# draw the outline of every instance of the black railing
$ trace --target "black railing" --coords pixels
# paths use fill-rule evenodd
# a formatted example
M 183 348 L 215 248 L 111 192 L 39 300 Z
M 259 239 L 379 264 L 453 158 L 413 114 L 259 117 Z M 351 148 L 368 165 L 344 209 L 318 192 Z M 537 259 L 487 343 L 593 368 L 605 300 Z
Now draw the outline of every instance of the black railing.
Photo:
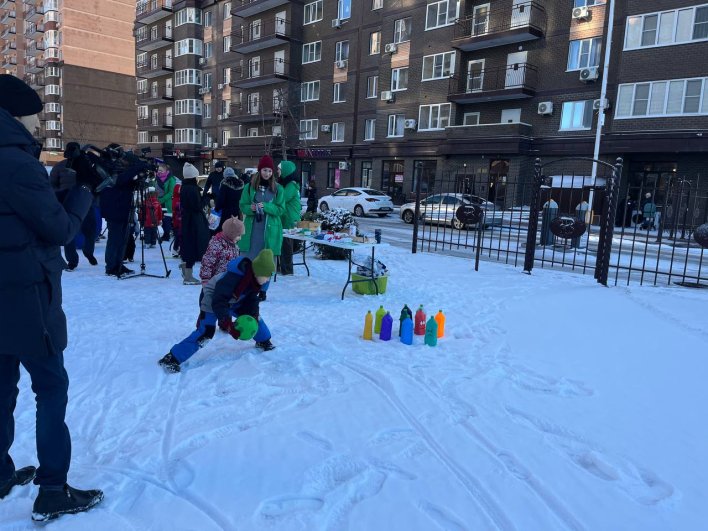
M 247 118 L 251 118 L 255 121 L 262 119 L 272 119 L 273 117 L 286 112 L 287 106 L 287 102 L 285 98 L 280 98 L 274 97 L 255 100 L 239 104 L 234 102 L 230 106 L 230 118 L 237 120 Z
M 237 66 L 232 69 L 232 82 L 239 80 L 257 79 L 269 76 L 279 76 L 286 77 L 289 73 L 289 63 L 283 59 L 273 59 L 275 60 L 253 62 L 249 63 L 247 62 L 242 66 Z
M 480 10 L 473 14 L 458 20 L 455 26 L 453 39 L 456 40 L 485 37 L 526 28 L 535 29 L 541 34 L 545 33 L 547 20 L 547 15 L 545 9 L 539 1 L 529 1 L 529 2 L 506 6 L 502 8 L 491 9 L 485 12 Z
M 148 118 L 142 118 L 138 120 L 138 127 L 142 129 L 157 128 L 173 128 L 173 115 L 159 114 L 161 115 L 146 117 Z
M 152 72 L 169 71 L 173 71 L 173 62 L 164 61 L 159 61 L 155 64 L 151 63 L 140 65 L 137 66 L 137 72 L 138 76 L 149 74 Z
M 162 10 L 168 11 L 172 11 L 173 5 L 173 0 L 148 0 L 140 2 L 136 5 L 136 18 L 140 19 Z
M 449 95 L 459 95 L 481 93 L 487 93 L 495 91 L 512 90 L 522 90 L 535 91 L 538 80 L 538 72 L 537 67 L 529 63 L 520 63 L 503 67 L 487 68 L 465 72 L 463 76 L 453 76 L 449 82 Z
M 137 49 L 147 46 L 147 47 L 165 44 L 168 42 L 173 42 L 173 34 L 171 30 L 168 34 L 164 29 L 158 29 L 158 31 L 154 33 L 151 31 L 137 37 L 136 42 Z
M 283 38 L 290 38 L 292 31 L 292 24 L 285 19 L 275 18 L 276 19 L 263 20 L 258 23 L 254 23 L 246 24 L 242 27 L 237 27 L 232 33 L 232 48 L 250 44 L 254 44 L 274 38 L 282 37 Z

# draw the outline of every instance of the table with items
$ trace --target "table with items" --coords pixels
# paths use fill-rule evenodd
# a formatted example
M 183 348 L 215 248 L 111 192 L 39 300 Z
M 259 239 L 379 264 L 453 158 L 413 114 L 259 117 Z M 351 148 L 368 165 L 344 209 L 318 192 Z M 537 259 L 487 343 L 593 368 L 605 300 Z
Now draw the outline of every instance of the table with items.
M 342 291 L 341 299 L 343 300 L 348 286 L 361 282 L 370 282 L 378 296 L 379 292 L 379 282 L 382 278 L 376 268 L 376 248 L 387 246 L 389 245 L 378 242 L 372 237 L 352 236 L 347 233 L 336 233 L 332 231 L 322 232 L 322 231 L 299 228 L 297 229 L 285 229 L 282 236 L 302 243 L 297 253 L 302 256 L 302 262 L 293 262 L 293 266 L 301 265 L 305 267 L 308 277 L 310 273 L 306 258 L 306 251 L 316 245 L 321 245 L 344 250 L 348 261 L 348 276 Z M 353 257 L 354 252 L 365 249 L 370 250 L 371 264 L 361 264 L 356 262 Z M 352 278 L 352 266 L 357 266 L 361 272 L 358 276 L 363 278 Z M 277 281 L 277 272 L 274 280 Z

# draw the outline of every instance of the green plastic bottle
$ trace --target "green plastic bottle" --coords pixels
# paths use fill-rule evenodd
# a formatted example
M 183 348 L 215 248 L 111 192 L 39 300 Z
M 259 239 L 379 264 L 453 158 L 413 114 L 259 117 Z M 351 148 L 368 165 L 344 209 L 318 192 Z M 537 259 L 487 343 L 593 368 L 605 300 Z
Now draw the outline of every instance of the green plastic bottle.
M 383 306 L 381 305 L 379 309 L 376 311 L 375 318 L 374 329 L 374 333 L 379 334 L 381 330 L 381 323 L 383 318 L 386 314 L 387 313 Z
M 399 319 L 399 338 L 401 335 L 401 331 L 403 323 L 406 318 L 413 318 L 413 316 L 412 312 L 408 306 L 406 305 L 405 304 L 401 311 L 401 313 Z
M 426 324 L 425 335 L 424 341 L 426 345 L 433 347 L 437 345 L 437 324 L 435 319 L 432 315 Z

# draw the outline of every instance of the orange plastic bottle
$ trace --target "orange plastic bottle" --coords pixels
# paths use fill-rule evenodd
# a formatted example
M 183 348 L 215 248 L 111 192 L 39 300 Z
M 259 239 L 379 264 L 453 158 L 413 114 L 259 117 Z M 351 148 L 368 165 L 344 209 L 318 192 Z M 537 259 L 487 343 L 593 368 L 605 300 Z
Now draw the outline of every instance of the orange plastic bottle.
M 441 309 L 435 316 L 435 320 L 437 324 L 437 337 L 441 339 L 444 335 L 445 322 L 446 318 Z

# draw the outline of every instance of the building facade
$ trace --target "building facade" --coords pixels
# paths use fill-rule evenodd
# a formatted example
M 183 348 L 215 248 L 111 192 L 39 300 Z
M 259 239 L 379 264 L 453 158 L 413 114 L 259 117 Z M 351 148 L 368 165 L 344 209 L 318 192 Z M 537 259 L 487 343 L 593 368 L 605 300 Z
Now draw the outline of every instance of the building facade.
M 46 106 L 41 117 L 44 146 L 41 160 L 50 163 L 63 159 L 62 153 L 65 143 L 70 141 L 101 146 L 114 142 L 133 148 L 136 144 L 134 101 L 134 41 L 132 33 L 133 15 L 131 0 L 110 0 L 102 2 L 86 2 L 82 0 L 4 0 L 0 5 L 0 37 L 2 41 L 3 67 L 6 71 L 24 79 L 40 93 Z
M 535 158 L 592 157 L 599 116 L 604 116 L 600 156 L 609 162 L 622 155 L 629 180 L 657 188 L 673 174 L 698 175 L 706 167 L 708 144 L 708 81 L 704 57 L 708 56 L 708 3 L 700 0 L 616 0 L 606 99 L 600 100 L 608 32 L 608 4 L 599 0 L 290 0 L 176 1 L 158 0 L 139 3 L 137 17 L 139 127 L 140 145 L 202 161 L 205 170 L 213 159 L 227 160 L 241 169 L 254 166 L 264 152 L 296 161 L 304 181 L 314 176 L 321 190 L 351 185 L 371 186 L 386 191 L 399 203 L 410 198 L 420 177 L 423 192 L 431 191 L 442 174 L 463 171 L 493 183 L 497 194 L 509 176 L 531 178 Z

